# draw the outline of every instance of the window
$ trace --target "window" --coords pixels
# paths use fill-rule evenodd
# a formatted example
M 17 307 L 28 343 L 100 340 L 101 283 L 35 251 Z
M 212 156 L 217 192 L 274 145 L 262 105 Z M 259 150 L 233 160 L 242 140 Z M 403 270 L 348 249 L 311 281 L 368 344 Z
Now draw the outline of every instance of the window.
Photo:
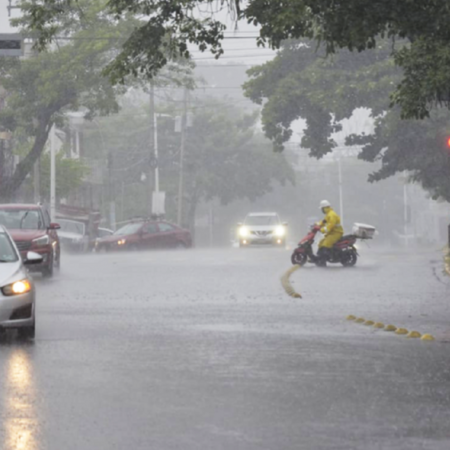
M 159 232 L 157 224 L 153 223 L 150 223 L 144 226 L 144 233 L 151 234 L 155 234 Z
M 14 262 L 18 261 L 18 257 L 16 253 L 8 236 L 4 233 L 0 233 L 0 261 L 1 263 L 8 262 Z
M 165 232 L 174 231 L 175 229 L 175 227 L 169 224 L 165 223 L 160 223 L 159 226 L 159 228 L 161 232 Z
M 245 225 L 254 226 L 264 226 L 279 225 L 280 223 L 278 216 L 274 215 L 255 215 L 253 216 L 247 216 L 246 220 L 245 221 Z
M 61 228 L 61 231 L 66 232 L 72 233 L 80 235 L 84 235 L 85 233 L 85 224 L 81 222 L 74 221 L 62 219 L 58 222 Z
M 25 229 L 30 230 L 41 229 L 45 229 L 45 225 L 41 214 L 39 210 L 35 209 L 4 209 L 0 211 L 0 224 L 4 225 L 8 229 Z
M 118 235 L 120 236 L 136 234 L 141 228 L 142 227 L 142 223 L 129 223 L 113 233 L 114 235 Z

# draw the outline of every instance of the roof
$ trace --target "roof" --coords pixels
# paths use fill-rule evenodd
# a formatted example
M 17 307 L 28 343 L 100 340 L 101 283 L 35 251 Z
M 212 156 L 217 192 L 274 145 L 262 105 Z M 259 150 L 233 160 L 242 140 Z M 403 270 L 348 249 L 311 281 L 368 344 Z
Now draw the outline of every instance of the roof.
M 278 213 L 274 212 L 259 212 L 255 213 L 249 213 L 248 216 L 278 216 Z
M 18 210 L 23 209 L 38 210 L 42 207 L 40 205 L 34 204 L 0 204 L 0 209 Z

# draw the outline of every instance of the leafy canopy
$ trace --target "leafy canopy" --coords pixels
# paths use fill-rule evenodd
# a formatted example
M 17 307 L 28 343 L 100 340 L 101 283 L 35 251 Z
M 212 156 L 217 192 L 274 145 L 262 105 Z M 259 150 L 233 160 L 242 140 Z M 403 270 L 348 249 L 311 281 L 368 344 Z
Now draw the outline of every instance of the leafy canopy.
M 389 41 L 381 42 L 379 46 L 371 52 L 365 52 L 355 55 L 346 50 L 339 51 L 331 58 L 326 59 L 322 57 L 325 52 L 316 51 L 309 42 L 288 41 L 274 60 L 249 70 L 250 80 L 244 86 L 246 94 L 255 102 L 263 105 L 262 120 L 265 133 L 273 142 L 276 150 L 281 151 L 285 143 L 291 139 L 293 131 L 291 125 L 298 119 L 304 119 L 306 124 L 301 143 L 304 148 L 310 149 L 310 155 L 319 158 L 332 151 L 338 146 L 332 135 L 341 129 L 341 120 L 350 118 L 359 107 L 369 109 L 375 122 L 374 135 L 352 135 L 347 137 L 347 145 L 361 145 L 360 159 L 372 162 L 381 162 L 381 167 L 370 175 L 369 181 L 381 180 L 400 172 L 408 171 L 414 181 L 420 182 L 435 197 L 450 199 L 450 153 L 446 147 L 445 136 L 450 132 L 449 111 L 443 108 L 437 108 L 432 111 L 429 118 L 421 121 L 401 119 L 399 108 L 389 108 L 389 94 L 402 76 L 390 56 Z
M 236 20 L 242 19 L 260 28 L 259 44 L 279 48 L 284 40 L 306 38 L 323 47 L 327 55 L 342 49 L 359 52 L 376 48 L 380 39 L 389 38 L 392 43 L 391 51 L 396 65 L 402 69 L 403 73 L 391 98 L 393 104 L 400 105 L 403 118 L 425 118 L 435 105 L 450 106 L 450 2 L 446 0 L 421 1 L 409 0 L 347 0 L 339 2 L 332 0 L 109 0 L 105 7 L 105 15 L 117 24 L 131 16 L 139 20 L 139 24 L 128 37 L 120 52 L 108 67 L 107 72 L 114 82 L 123 82 L 127 75 L 144 73 L 151 78 L 171 59 L 189 56 L 188 43 L 196 44 L 201 51 L 209 49 L 218 58 L 223 52 L 221 45 L 224 36 L 225 25 L 214 14 L 219 10 L 232 11 Z M 69 18 L 83 20 L 83 15 L 76 10 L 81 0 L 36 0 L 23 3 L 25 15 L 22 23 L 38 35 L 40 48 L 44 47 L 57 34 L 64 32 L 64 22 Z M 394 45 L 397 39 L 405 40 L 407 44 L 399 48 Z

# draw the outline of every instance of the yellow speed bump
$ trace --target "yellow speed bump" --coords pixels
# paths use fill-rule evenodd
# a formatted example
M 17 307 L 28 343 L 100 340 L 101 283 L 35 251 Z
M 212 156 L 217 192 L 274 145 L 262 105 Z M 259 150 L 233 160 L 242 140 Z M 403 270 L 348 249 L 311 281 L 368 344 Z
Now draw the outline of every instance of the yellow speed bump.
M 352 315 L 348 315 L 346 319 L 347 320 L 352 321 L 356 320 L 356 316 Z
M 373 327 L 378 329 L 382 329 L 386 326 L 384 324 L 380 322 L 375 322 L 377 323 L 374 323 Z
M 364 323 L 364 325 L 369 326 L 373 326 L 375 322 L 371 320 L 366 320 Z
M 357 323 L 364 323 L 366 320 L 363 318 L 358 318 L 354 321 Z
M 386 325 L 385 330 L 386 331 L 391 332 L 395 332 L 397 329 L 397 327 L 393 325 Z
M 422 336 L 422 334 L 420 332 L 416 331 L 412 331 L 405 337 L 410 338 L 421 338 Z
M 424 334 L 423 336 L 422 334 L 421 340 L 426 341 L 433 341 L 436 339 L 430 334 Z
M 294 298 L 302 298 L 301 294 L 297 293 L 293 287 L 292 286 L 289 279 L 292 274 L 293 273 L 298 270 L 302 266 L 296 265 L 292 267 L 281 277 L 280 281 L 284 289 L 287 294 Z
M 395 332 L 396 334 L 401 335 L 406 335 L 410 332 L 407 329 L 403 328 L 398 328 Z

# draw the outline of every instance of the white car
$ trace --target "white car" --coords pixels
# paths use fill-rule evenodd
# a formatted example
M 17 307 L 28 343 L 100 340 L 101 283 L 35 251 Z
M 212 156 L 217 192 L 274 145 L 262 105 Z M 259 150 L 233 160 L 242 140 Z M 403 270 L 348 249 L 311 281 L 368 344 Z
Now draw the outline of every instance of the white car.
M 286 244 L 287 223 L 282 223 L 278 214 L 274 212 L 263 212 L 259 213 L 249 213 L 246 217 L 243 223 L 238 223 L 238 231 L 239 247 L 246 247 L 252 245 L 273 245 L 282 247 Z
M 24 264 L 38 264 L 43 261 L 43 257 L 33 252 L 28 252 L 26 262 L 22 261 L 21 257 L 11 237 L 5 228 L 0 225 L 0 331 L 7 329 L 18 329 L 19 335 L 26 338 L 34 338 L 36 321 L 35 316 L 35 290 L 33 281 Z

